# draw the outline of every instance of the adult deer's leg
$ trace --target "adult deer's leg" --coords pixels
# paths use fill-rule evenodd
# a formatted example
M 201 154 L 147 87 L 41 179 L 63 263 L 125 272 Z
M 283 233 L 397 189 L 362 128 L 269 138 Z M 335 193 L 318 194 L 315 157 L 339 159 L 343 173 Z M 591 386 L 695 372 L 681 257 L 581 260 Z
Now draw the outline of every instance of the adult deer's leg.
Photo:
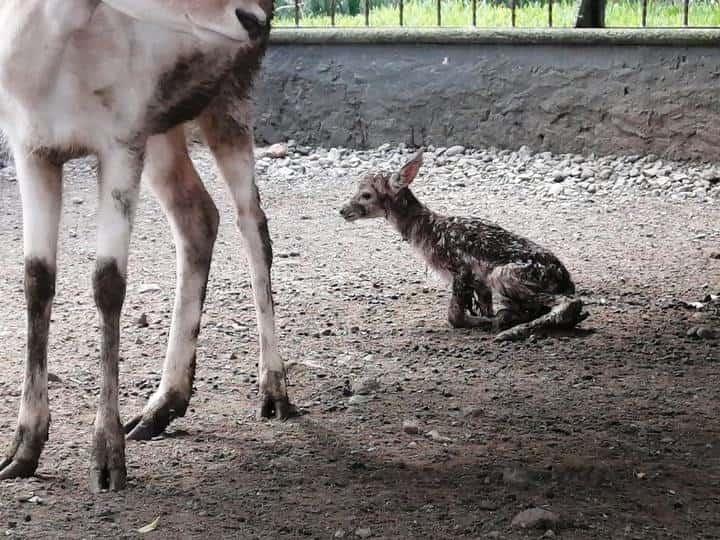
M 25 275 L 25 293 L 27 305 L 27 337 L 26 366 L 17 427 L 13 441 L 5 458 L 0 464 L 0 479 L 31 476 L 35 472 L 43 448 L 48 436 L 50 417 L 47 384 L 47 350 L 52 301 L 55 293 L 57 240 L 62 198 L 62 178 L 61 165 L 21 152 L 14 152 L 23 208 Z
M 245 244 L 247 258 L 249 263 L 256 310 L 260 343 L 260 356 L 258 365 L 261 400 L 259 416 L 286 419 L 293 412 L 287 394 L 285 368 L 279 353 L 275 327 L 274 310 L 271 286 L 272 247 L 265 214 L 261 206 L 259 194 L 255 181 L 254 172 L 253 137 L 251 117 L 248 103 L 243 103 L 234 107 L 216 103 L 200 117 L 200 124 L 236 207 L 238 228 Z
M 152 137 L 148 142 L 143 177 L 151 186 L 170 222 L 176 246 L 177 262 L 177 282 L 173 317 L 161 383 L 142 413 L 125 425 L 131 439 L 148 439 L 161 433 L 174 418 L 184 416 L 191 396 L 195 370 L 196 349 L 202 309 L 219 219 L 217 210 L 210 196 L 205 189 L 188 155 L 183 127 L 179 126 L 167 134 Z
M 101 169 L 97 240 L 97 259 L 93 282 L 95 302 L 99 313 L 101 325 L 101 391 L 94 432 L 90 478 L 91 489 L 98 491 L 102 489 L 124 489 L 126 480 L 124 431 L 120 419 L 118 407 L 118 378 L 120 316 L 125 297 L 129 243 L 138 195 L 141 166 L 141 151 L 121 148 L 101 156 Z

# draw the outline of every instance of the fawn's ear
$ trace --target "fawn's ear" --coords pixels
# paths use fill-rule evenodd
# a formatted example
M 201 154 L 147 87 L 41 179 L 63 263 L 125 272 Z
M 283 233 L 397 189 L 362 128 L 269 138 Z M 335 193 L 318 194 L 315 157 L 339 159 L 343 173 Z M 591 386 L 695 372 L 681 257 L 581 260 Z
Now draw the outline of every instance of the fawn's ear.
M 421 149 L 400 169 L 399 173 L 394 174 L 391 180 L 391 186 L 397 191 L 409 186 L 415 179 L 419 171 L 423 161 L 423 150 Z

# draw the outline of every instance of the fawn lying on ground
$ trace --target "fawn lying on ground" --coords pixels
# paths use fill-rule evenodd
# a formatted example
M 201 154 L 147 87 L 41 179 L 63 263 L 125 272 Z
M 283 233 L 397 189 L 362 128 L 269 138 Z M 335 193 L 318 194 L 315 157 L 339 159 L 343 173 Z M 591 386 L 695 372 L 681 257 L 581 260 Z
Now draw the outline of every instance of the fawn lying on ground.
M 339 212 L 347 222 L 384 216 L 421 255 L 427 264 L 453 285 L 448 314 L 449 323 L 455 327 L 486 327 L 501 331 L 495 339 L 504 340 L 524 339 L 537 330 L 557 328 L 571 328 L 587 317 L 580 300 L 569 298 L 576 290 L 567 269 L 551 252 L 524 238 L 482 219 L 443 216 L 432 211 L 422 204 L 409 189 L 421 166 L 423 153 L 420 151 L 395 174 L 369 174 L 361 181 L 358 191 Z

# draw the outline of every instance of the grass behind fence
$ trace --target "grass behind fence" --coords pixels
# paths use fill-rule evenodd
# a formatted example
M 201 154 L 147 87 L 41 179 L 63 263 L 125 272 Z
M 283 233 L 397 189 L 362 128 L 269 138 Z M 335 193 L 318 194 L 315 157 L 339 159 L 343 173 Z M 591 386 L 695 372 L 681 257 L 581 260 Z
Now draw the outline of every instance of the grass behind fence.
M 606 26 L 611 27 L 641 27 L 641 2 L 626 1 L 608 1 L 606 9 Z M 650 0 L 648 4 L 647 27 L 679 27 L 683 25 L 683 3 L 654 2 Z M 410 27 L 437 27 L 437 2 L 430 0 L 415 0 L 404 2 L 404 25 Z M 442 0 L 442 27 L 467 27 L 472 25 L 472 4 L 467 0 Z M 504 6 L 477 1 L 477 27 L 511 27 L 511 8 Z M 516 8 L 516 27 L 548 27 L 548 7 L 546 2 L 530 2 Z M 720 26 L 720 5 L 713 2 L 690 2 L 689 25 L 704 27 Z M 399 27 L 399 3 L 372 8 L 370 12 L 370 27 Z M 577 10 L 576 2 L 553 2 L 553 27 L 573 27 Z M 365 16 L 363 11 L 356 16 L 336 14 L 335 23 L 337 27 L 365 27 Z M 331 16 L 327 15 L 301 15 L 300 25 L 306 27 L 331 27 Z M 291 4 L 280 9 L 276 18 L 275 27 L 295 26 L 295 12 Z

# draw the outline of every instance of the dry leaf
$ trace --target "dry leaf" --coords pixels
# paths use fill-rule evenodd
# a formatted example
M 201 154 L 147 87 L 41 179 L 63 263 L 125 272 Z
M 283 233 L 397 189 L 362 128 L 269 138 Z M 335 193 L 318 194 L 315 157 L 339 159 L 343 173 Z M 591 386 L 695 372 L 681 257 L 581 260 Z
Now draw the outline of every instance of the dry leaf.
M 151 532 L 157 529 L 160 519 L 159 515 L 154 521 L 147 525 L 137 530 L 138 533 L 143 534 Z

